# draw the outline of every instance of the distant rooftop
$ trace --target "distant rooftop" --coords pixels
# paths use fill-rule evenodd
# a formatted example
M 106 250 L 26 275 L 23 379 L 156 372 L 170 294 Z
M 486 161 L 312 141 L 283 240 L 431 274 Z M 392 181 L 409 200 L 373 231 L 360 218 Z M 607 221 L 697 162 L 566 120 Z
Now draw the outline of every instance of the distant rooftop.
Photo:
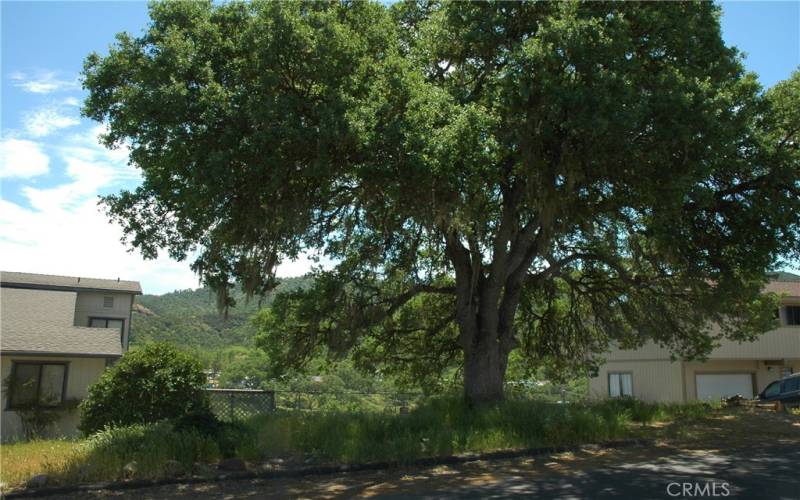
M 139 282 L 116 279 L 104 279 L 85 277 L 75 277 L 17 272 L 0 271 L 0 286 L 5 287 L 76 291 L 111 291 L 141 294 L 142 290 Z
M 781 271 L 783 272 L 769 273 L 770 281 L 785 282 L 800 282 L 800 275 Z
M 770 282 L 766 285 L 765 289 L 767 292 L 771 292 L 779 294 L 784 294 L 790 297 L 800 297 L 800 276 L 787 272 L 769 273 Z

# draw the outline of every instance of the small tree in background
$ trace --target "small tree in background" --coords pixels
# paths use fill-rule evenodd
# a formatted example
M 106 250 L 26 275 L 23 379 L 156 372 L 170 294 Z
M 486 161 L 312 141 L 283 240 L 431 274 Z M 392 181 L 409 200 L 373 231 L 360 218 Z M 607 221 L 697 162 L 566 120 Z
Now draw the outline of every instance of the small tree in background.
M 105 427 L 155 422 L 207 410 L 208 406 L 207 397 L 203 389 L 207 382 L 201 364 L 190 355 L 164 343 L 153 343 L 124 355 L 118 364 L 107 370 L 95 384 L 90 387 L 88 397 L 80 404 L 81 416 L 80 430 L 86 434 L 91 434 Z

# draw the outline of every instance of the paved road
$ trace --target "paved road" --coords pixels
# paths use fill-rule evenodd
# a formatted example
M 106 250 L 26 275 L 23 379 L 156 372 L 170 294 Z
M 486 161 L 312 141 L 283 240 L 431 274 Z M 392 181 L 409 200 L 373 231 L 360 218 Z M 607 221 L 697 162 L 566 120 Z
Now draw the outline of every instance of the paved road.
M 398 470 L 311 477 L 300 480 L 273 480 L 233 481 L 205 484 L 163 486 L 127 492 L 99 492 L 83 495 L 78 498 L 156 499 L 169 498 L 200 500 L 210 499 L 267 498 L 342 498 L 365 497 L 387 499 L 416 498 L 509 498 L 521 496 L 541 498 L 582 499 L 644 499 L 695 498 L 800 499 L 800 447 L 783 445 L 764 448 L 747 447 L 723 450 L 673 448 L 669 446 L 612 450 L 592 450 L 546 457 L 469 463 L 457 466 L 442 466 L 419 470 Z

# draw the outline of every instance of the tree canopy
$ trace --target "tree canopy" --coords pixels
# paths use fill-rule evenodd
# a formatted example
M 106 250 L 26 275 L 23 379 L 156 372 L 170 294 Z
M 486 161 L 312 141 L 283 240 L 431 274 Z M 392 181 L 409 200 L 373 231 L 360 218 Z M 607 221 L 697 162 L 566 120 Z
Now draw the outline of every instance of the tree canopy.
M 533 366 L 592 366 L 611 341 L 631 348 L 650 340 L 669 346 L 678 356 L 697 357 L 708 353 L 716 340 L 709 325 L 720 324 L 722 336 L 746 340 L 772 327 L 774 298 L 759 294 L 768 272 L 782 256 L 798 252 L 800 74 L 766 92 L 743 67 L 740 54 L 721 40 L 718 7 L 709 2 L 481 2 L 420 1 L 389 6 L 364 2 L 153 3 L 150 25 L 140 37 L 121 34 L 107 55 L 91 54 L 85 62 L 86 115 L 108 123 L 107 145 L 130 144 L 130 161 L 144 173 L 141 187 L 104 198 L 110 217 L 123 226 L 130 244 L 152 258 L 163 247 L 176 259 L 195 258 L 192 267 L 219 294 L 222 307 L 233 305 L 230 291 L 236 282 L 249 294 L 262 294 L 275 286 L 275 265 L 306 250 L 321 250 L 336 266 L 316 272 L 314 287 L 281 295 L 260 319 L 261 343 L 274 359 L 297 365 L 324 352 L 333 356 L 351 353 L 359 364 L 432 377 L 449 367 L 462 367 L 467 398 L 476 401 L 500 399 L 509 354 L 516 349 Z

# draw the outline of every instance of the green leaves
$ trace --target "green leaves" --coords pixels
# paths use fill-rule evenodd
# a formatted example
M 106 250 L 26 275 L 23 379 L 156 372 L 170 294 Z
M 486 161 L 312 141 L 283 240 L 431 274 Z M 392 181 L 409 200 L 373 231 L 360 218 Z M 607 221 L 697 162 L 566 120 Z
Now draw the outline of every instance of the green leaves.
M 769 300 L 757 298 L 767 271 L 800 248 L 797 128 L 798 75 L 765 93 L 720 36 L 719 8 L 712 3 L 505 2 L 417 2 L 387 6 L 365 2 L 262 2 L 246 3 L 157 3 L 151 9 L 152 22 L 142 37 L 120 36 L 107 56 L 91 55 L 85 63 L 86 115 L 109 124 L 108 144 L 130 143 L 132 163 L 141 169 L 145 180 L 139 188 L 103 199 L 111 219 L 122 225 L 130 244 L 151 258 L 164 248 L 177 259 L 197 255 L 192 265 L 204 283 L 218 291 L 220 307 L 231 307 L 234 282 L 249 295 L 262 295 L 275 286 L 275 266 L 305 250 L 320 250 L 337 268 L 318 275 L 316 287 L 286 296 L 258 321 L 270 359 L 302 362 L 324 352 L 336 357 L 351 351 L 362 366 L 406 367 L 417 374 L 445 371 L 475 346 L 521 347 L 530 359 L 568 368 L 587 363 L 612 340 L 634 347 L 649 339 L 671 346 L 679 356 L 703 356 L 715 343 L 707 325 L 716 321 L 726 337 L 749 336 L 765 329 Z
M 197 360 L 167 344 L 161 343 L 152 343 L 125 354 L 118 363 L 106 370 L 98 381 L 90 387 L 88 397 L 80 404 L 81 414 L 80 430 L 86 434 L 91 434 L 106 427 L 124 426 L 134 424 L 152 423 L 165 419 L 174 418 L 207 408 L 207 397 L 204 391 L 207 380 L 201 366 Z
M 249 293 L 262 293 L 274 285 L 273 270 L 280 257 L 296 255 L 304 242 L 313 239 L 313 220 L 320 209 L 324 210 L 345 158 L 353 154 L 353 141 L 344 115 L 349 103 L 364 91 L 364 82 L 353 80 L 371 73 L 365 55 L 385 50 L 391 37 L 376 36 L 386 26 L 379 7 L 363 4 L 347 9 L 337 5 L 264 2 L 247 5 L 233 3 L 225 5 L 168 3 L 155 4 L 150 12 L 153 20 L 145 35 L 136 40 L 124 35 L 106 57 L 92 56 L 85 63 L 85 86 L 91 91 L 84 108 L 85 115 L 109 122 L 108 144 L 127 140 L 131 147 L 131 161 L 146 174 L 141 188 L 104 199 L 111 217 L 122 225 L 134 246 L 153 257 L 160 248 L 167 248 L 174 257 L 184 258 L 196 248 L 201 254 L 193 266 L 208 284 L 223 289 L 233 277 L 245 278 Z

